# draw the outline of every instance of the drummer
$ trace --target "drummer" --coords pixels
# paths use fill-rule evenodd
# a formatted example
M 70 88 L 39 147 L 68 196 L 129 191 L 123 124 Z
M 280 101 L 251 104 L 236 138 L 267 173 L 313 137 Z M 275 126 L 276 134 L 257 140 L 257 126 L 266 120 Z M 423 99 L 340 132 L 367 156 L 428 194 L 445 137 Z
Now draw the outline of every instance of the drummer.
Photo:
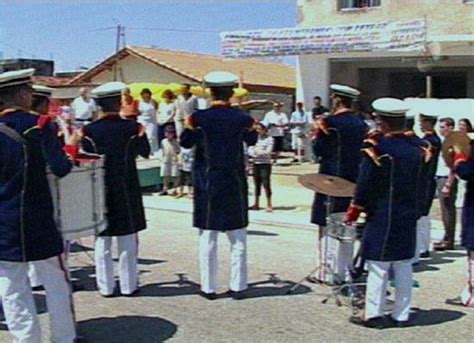
M 51 322 L 51 342 L 72 342 L 76 340 L 76 333 L 70 284 L 62 255 L 63 249 L 63 240 L 56 226 L 53 215 L 53 203 L 46 176 L 46 166 L 58 177 L 67 176 L 72 166 L 69 160 L 62 151 L 56 135 L 55 127 L 49 123 L 50 117 L 36 115 L 30 112 L 33 96 L 31 81 L 34 69 L 27 69 L 0 74 L 0 125 L 0 157 L 0 171 L 0 192 L 2 196 L 0 201 L 0 296 L 8 328 L 14 342 L 41 342 L 41 332 L 34 301 L 28 282 L 27 272 L 30 262 L 33 264 L 46 290 L 46 300 Z
M 461 305 L 469 307 L 474 307 L 474 216 L 471 214 L 474 213 L 474 133 L 469 133 L 471 150 L 470 157 L 457 151 L 454 157 L 454 172 L 462 179 L 467 181 L 462 214 L 462 225 L 461 244 L 467 251 L 467 283 L 460 296 L 453 299 L 446 300 L 446 303 L 453 305 Z
M 419 200 L 418 187 L 423 181 L 418 171 L 424 167 L 428 157 L 425 150 L 420 149 L 404 131 L 407 109 L 407 105 L 401 100 L 390 98 L 382 98 L 373 102 L 372 106 L 376 111 L 382 134 L 373 137 L 362 150 L 364 154 L 354 198 L 346 214 L 345 222 L 355 222 L 361 212 L 367 212 L 367 222 L 363 233 L 362 249 L 369 273 L 367 283 L 365 312 L 363 317 L 353 317 L 349 320 L 355 324 L 373 328 L 383 328 L 391 326 L 402 326 L 408 323 L 411 299 L 412 277 L 412 259 L 415 255 L 416 239 L 416 224 L 419 212 L 417 208 Z M 387 282 L 390 268 L 394 271 L 396 289 L 394 309 L 389 317 L 384 317 Z
M 320 164 L 319 173 L 341 177 L 352 182 L 356 181 L 358 173 L 360 160 L 360 150 L 363 140 L 368 128 L 363 119 L 356 114 L 351 108 L 352 102 L 360 95 L 360 91 L 345 85 L 332 84 L 330 88 L 332 92 L 332 109 L 331 116 L 316 118 L 314 125 L 316 130 L 313 142 L 313 150 L 315 155 L 320 158 Z M 340 242 L 326 235 L 326 217 L 328 213 L 345 212 L 352 198 L 329 198 L 320 193 L 315 193 L 314 203 L 313 201 L 311 222 L 319 226 L 319 272 L 313 277 L 307 279 L 311 282 L 331 282 L 332 277 L 336 276 L 336 281 L 343 282 L 349 279 L 349 267 L 352 263 L 353 251 L 353 243 Z
M 52 88 L 37 84 L 32 85 L 34 91 L 31 112 L 38 115 L 47 115 L 49 110 L 50 98 L 54 89 Z M 33 290 L 38 291 L 44 289 L 36 271 L 33 264 L 30 264 L 28 272 L 28 276 Z M 68 253 L 64 254 L 66 261 L 67 259 L 67 254 Z
M 104 114 L 100 119 L 88 125 L 83 128 L 83 147 L 86 151 L 105 155 L 105 179 L 107 218 L 107 228 L 97 237 L 95 246 L 96 280 L 100 295 L 111 298 L 115 293 L 114 270 L 112 256 L 112 238 L 116 238 L 119 257 L 119 269 L 120 291 L 123 296 L 130 296 L 138 291 L 138 282 L 137 258 L 138 250 L 138 232 L 146 228 L 146 223 L 135 158 L 140 155 L 146 159 L 150 153 L 150 146 L 143 127 L 137 122 L 120 118 L 121 93 L 127 86 L 120 82 L 110 82 L 96 88 L 92 92 Z

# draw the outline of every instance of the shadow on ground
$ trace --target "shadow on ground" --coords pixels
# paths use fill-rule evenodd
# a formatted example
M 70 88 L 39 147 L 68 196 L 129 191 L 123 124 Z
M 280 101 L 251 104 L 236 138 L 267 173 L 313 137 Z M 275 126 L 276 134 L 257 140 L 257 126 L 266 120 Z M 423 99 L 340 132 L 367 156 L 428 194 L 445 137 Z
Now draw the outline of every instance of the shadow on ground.
M 431 252 L 431 257 L 428 259 L 422 259 L 418 265 L 414 266 L 414 272 L 433 271 L 440 270 L 437 266 L 443 264 L 454 263 L 458 259 L 466 256 L 466 254 L 460 251 L 445 251 L 443 252 Z
M 163 342 L 174 336 L 177 331 L 177 325 L 165 319 L 158 317 L 132 316 L 120 316 L 116 317 L 103 317 L 82 321 L 78 323 L 78 329 L 79 335 L 83 336 L 88 342 L 133 343 Z
M 161 283 L 150 284 L 140 287 L 140 289 L 136 296 L 137 297 L 164 297 L 183 296 L 197 294 L 200 289 L 200 285 L 192 281 L 187 278 L 186 274 L 182 273 L 177 273 L 178 279 L 174 281 L 163 282 Z
M 258 236 L 279 236 L 278 234 L 264 231 L 251 230 L 247 230 L 247 234 L 249 235 Z
M 427 326 L 436 325 L 453 321 L 457 320 L 465 316 L 465 313 L 459 311 L 443 309 L 436 309 L 424 310 L 416 308 L 413 308 L 414 313 L 411 316 L 411 321 L 409 326 Z

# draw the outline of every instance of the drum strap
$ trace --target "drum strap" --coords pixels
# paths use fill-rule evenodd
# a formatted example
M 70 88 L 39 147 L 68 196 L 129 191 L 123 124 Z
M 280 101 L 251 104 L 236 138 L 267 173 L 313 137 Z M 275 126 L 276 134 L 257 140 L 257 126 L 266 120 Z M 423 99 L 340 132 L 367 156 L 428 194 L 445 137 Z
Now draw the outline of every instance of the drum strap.
M 0 133 L 2 133 L 9 137 L 10 138 L 23 145 L 25 145 L 28 143 L 27 142 L 18 132 L 2 123 L 0 123 Z

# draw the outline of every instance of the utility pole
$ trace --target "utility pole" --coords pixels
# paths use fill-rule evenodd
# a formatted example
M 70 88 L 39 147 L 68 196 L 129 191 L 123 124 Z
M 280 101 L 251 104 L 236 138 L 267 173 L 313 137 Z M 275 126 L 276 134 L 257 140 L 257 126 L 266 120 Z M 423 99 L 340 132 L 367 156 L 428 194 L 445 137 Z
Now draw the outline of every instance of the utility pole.
M 119 59 L 118 52 L 119 52 L 121 48 L 125 47 L 125 27 L 119 24 L 117 25 L 116 38 L 116 59 L 114 69 L 114 81 L 117 81 L 118 75 L 118 68 Z

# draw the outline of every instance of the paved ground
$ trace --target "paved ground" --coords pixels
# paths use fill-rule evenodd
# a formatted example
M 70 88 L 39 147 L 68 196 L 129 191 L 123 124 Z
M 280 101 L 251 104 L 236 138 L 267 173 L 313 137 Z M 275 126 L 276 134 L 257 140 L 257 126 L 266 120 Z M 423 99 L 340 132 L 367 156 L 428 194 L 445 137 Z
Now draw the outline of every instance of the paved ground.
M 149 229 L 140 234 L 140 280 L 142 287 L 140 294 L 132 298 L 101 298 L 95 290 L 94 281 L 92 239 L 85 239 L 80 242 L 84 247 L 72 254 L 71 264 L 76 270 L 73 274 L 85 284 L 86 290 L 74 293 L 79 332 L 91 342 L 159 342 L 165 340 L 180 342 L 306 342 L 313 341 L 336 342 L 363 342 L 376 341 L 399 342 L 430 342 L 435 341 L 472 342 L 474 310 L 444 305 L 444 299 L 457 295 L 463 284 L 465 263 L 463 250 L 437 254 L 422 264 L 415 276 L 422 286 L 414 290 L 414 327 L 377 331 L 355 327 L 346 322 L 352 311 L 347 307 L 338 307 L 332 302 L 321 305 L 321 301 L 328 292 L 325 288 L 305 283 L 295 295 L 286 295 L 287 290 L 312 268 L 316 258 L 314 229 L 308 224 L 308 208 L 312 195 L 298 186 L 294 175 L 305 172 L 306 167 L 310 172 L 314 166 L 299 167 L 290 173 L 291 169 L 276 170 L 275 183 L 276 212 L 271 214 L 260 212 L 251 214 L 252 222 L 249 228 L 249 278 L 251 285 L 247 299 L 239 301 L 223 298 L 211 302 L 196 295 L 199 281 L 197 253 L 198 244 L 196 231 L 191 229 L 190 200 L 147 195 L 145 199 Z M 220 291 L 225 292 L 228 279 L 228 242 L 222 234 L 219 253 L 221 264 Z M 48 336 L 48 326 L 43 293 L 39 292 L 36 297 L 44 334 Z M 9 338 L 5 326 L 0 326 L 0 342 L 7 342 Z M 179 282 L 179 273 L 184 274 L 185 282 Z

